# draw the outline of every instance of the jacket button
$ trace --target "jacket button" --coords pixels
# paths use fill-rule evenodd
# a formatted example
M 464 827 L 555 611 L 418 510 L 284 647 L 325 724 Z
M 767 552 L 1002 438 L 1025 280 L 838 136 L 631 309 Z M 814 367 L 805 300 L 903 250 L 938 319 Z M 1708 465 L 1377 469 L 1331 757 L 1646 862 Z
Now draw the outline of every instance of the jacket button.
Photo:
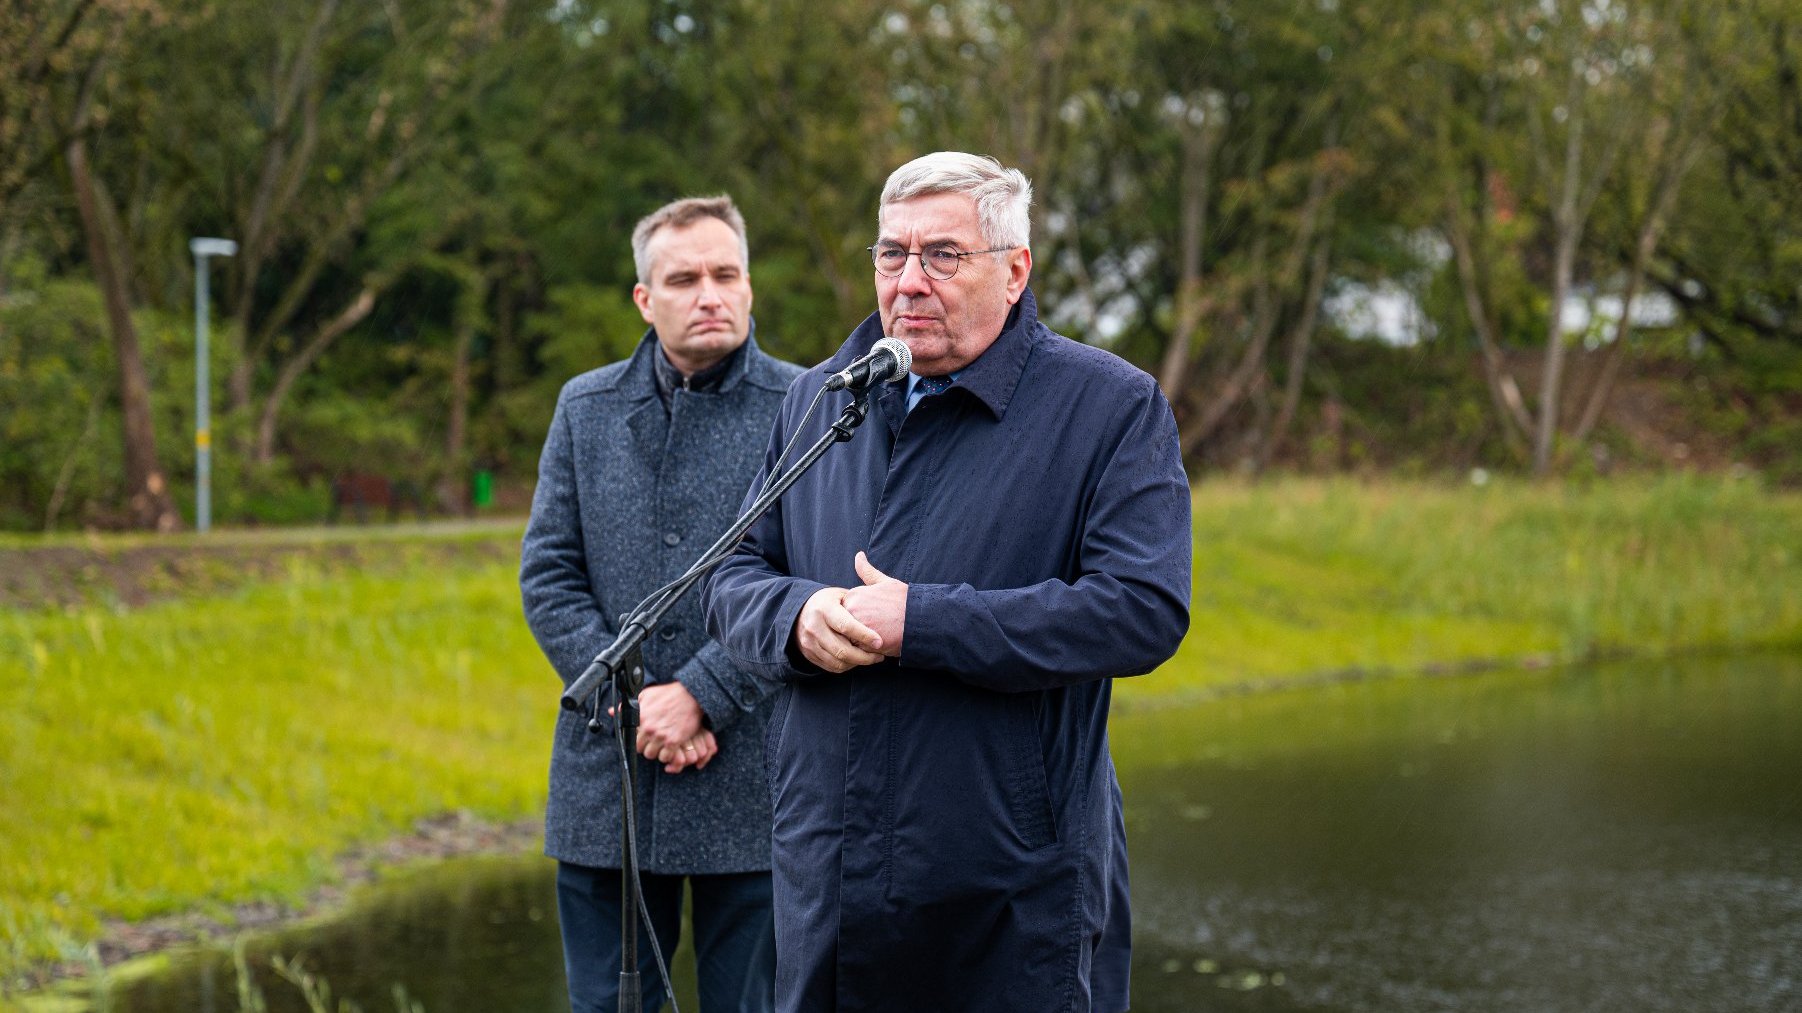
M 678 545 L 681 541 L 681 535 L 675 532 L 668 532 L 663 536 L 663 540 L 666 545 L 673 547 Z
M 663 627 L 660 631 L 660 637 L 665 641 L 672 641 L 677 635 L 677 630 L 670 627 Z

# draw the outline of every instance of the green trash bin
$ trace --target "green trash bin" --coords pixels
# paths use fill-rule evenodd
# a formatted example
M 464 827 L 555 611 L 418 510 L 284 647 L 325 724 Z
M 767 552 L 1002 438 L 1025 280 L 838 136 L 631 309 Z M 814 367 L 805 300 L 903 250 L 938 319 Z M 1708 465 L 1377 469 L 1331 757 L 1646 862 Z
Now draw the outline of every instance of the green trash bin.
M 471 495 L 472 505 L 478 509 L 490 506 L 493 500 L 493 475 L 491 471 L 483 469 L 474 472 L 471 487 Z

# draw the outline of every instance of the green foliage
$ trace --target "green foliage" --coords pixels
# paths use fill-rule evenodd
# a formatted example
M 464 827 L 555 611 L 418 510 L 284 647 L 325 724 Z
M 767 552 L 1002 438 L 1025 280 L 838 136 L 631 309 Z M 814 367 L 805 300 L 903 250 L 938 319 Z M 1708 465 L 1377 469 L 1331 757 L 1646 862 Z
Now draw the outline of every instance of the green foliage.
M 214 460 L 214 513 L 217 518 L 234 525 L 313 525 L 322 523 L 328 518 L 331 506 L 330 475 L 318 475 L 305 479 L 295 476 L 284 461 L 267 468 L 246 467 L 242 458 L 228 455 Z M 329 445 L 336 447 L 339 436 L 333 433 Z
M 83 281 L 43 279 L 40 265 L 27 265 L 18 275 L 28 287 L 0 299 L 0 404 L 33 408 L 0 412 L 0 513 L 12 526 L 40 528 L 57 520 L 56 514 L 79 515 L 85 505 L 115 497 L 114 478 L 120 466 L 116 445 L 101 430 L 109 421 L 116 432 L 116 411 L 111 409 L 106 375 L 111 366 L 110 347 L 93 327 L 101 317 L 99 292 Z
M 1684 194 L 1684 212 L 1673 222 L 1668 261 L 1655 266 L 1653 276 L 1684 305 L 1691 320 L 1719 345 L 1752 355 L 1761 344 L 1802 345 L 1802 291 L 1795 283 L 1802 266 L 1802 145 L 1794 122 L 1802 107 L 1802 28 L 1791 0 L 1739 0 L 1720 11 L 1711 10 L 1685 24 L 1687 33 L 1716 56 L 1707 65 L 1706 83 L 1720 97 L 1707 109 L 1711 145 Z
M 1312 471 L 1394 471 L 1406 475 L 1461 473 L 1474 466 L 1505 467 L 1510 457 L 1486 405 L 1481 380 L 1470 368 L 1471 357 L 1461 350 L 1433 344 L 1394 348 L 1377 342 L 1326 337 L 1321 340 L 1312 374 L 1310 392 L 1303 401 L 1305 447 L 1300 447 L 1295 464 Z M 1338 411 L 1337 431 L 1323 419 L 1327 411 Z
M 526 328 L 540 339 L 540 359 L 547 377 L 565 379 L 597 366 L 629 357 L 648 327 L 631 298 L 629 289 L 604 289 L 587 285 L 564 285 L 547 293 L 548 309 L 529 318 Z
M 1500 420 L 1476 365 L 1467 295 L 1443 240 L 1454 216 L 1469 224 L 1478 295 L 1504 349 L 1545 347 L 1564 155 L 1580 116 L 1579 171 L 1595 190 L 1574 262 L 1574 284 L 1616 292 L 1676 138 L 1697 139 L 1648 277 L 1714 345 L 1747 364 L 1795 343 L 1802 159 L 1795 141 L 1798 37 L 1791 0 L 1656 0 L 1603 6 L 1465 1 L 955 4 L 918 0 L 754 4 L 572 0 L 546 5 L 424 0 L 265 9 L 186 0 L 90 5 L 61 2 L 34 8 L 0 32 L 0 347 L 30 337 L 32 369 L 0 378 L 9 440 L 0 450 L 0 526 L 105 525 L 119 519 L 121 459 L 106 327 L 56 141 L 83 80 L 96 89 L 88 147 L 126 287 L 146 330 L 161 459 L 184 498 L 192 459 L 187 393 L 192 235 L 231 236 L 241 253 L 213 262 L 220 491 L 226 522 L 302 515 L 320 478 L 354 459 L 434 477 L 488 464 L 506 485 L 528 483 L 555 392 L 570 376 L 617 358 L 643 330 L 627 298 L 635 277 L 627 239 L 638 217 L 679 195 L 731 191 L 748 218 L 762 344 L 804 364 L 822 360 L 875 305 L 865 247 L 884 175 L 919 152 L 953 147 L 990 153 L 1034 178 L 1034 288 L 1051 323 L 1152 370 L 1184 362 L 1188 378 L 1172 399 L 1185 426 L 1207 410 L 1248 355 L 1242 403 L 1193 459 L 1237 464 L 1288 377 L 1287 338 L 1310 307 L 1304 253 L 1323 242 L 1329 285 L 1399 283 L 1420 300 L 1433 348 L 1408 370 L 1436 389 L 1402 401 L 1348 377 L 1343 357 L 1303 364 L 1309 398 L 1337 385 L 1349 418 L 1369 435 L 1351 463 L 1498 462 L 1478 417 Z M 1796 374 L 1788 369 L 1739 432 L 1746 460 L 1789 482 Z M 1192 341 L 1169 359 L 1183 320 L 1178 292 L 1191 254 L 1197 283 Z M 1750 368 L 1719 383 L 1736 392 L 1762 375 Z M 31 47 L 56 37 L 61 48 L 39 67 Z M 44 31 L 77 13 L 76 32 Z
M 535 447 L 548 429 L 561 386 L 581 373 L 629 357 L 648 328 L 632 300 L 629 288 L 609 288 L 573 283 L 553 288 L 547 295 L 548 307 L 527 317 L 523 329 L 534 339 L 540 366 L 533 381 L 499 395 L 489 424 L 497 428 L 496 441 L 507 445 Z
M 6 265 L 18 287 L 0 296 L 0 404 L 20 409 L 0 411 L 0 527 L 31 530 L 78 525 L 116 524 L 123 470 L 115 361 L 97 288 L 83 279 L 45 277 L 41 264 L 28 260 Z M 148 369 L 161 459 L 189 475 L 191 470 L 176 463 L 192 460 L 193 341 L 191 331 L 158 312 L 145 310 L 135 316 Z
M 1704 430 L 1729 441 L 1745 455 L 1744 464 L 1753 466 L 1777 482 L 1791 486 L 1802 485 L 1802 347 L 1767 342 L 1749 346 L 1729 361 L 1710 355 L 1711 369 L 1699 371 L 1677 390 L 1683 403 L 1695 416 Z

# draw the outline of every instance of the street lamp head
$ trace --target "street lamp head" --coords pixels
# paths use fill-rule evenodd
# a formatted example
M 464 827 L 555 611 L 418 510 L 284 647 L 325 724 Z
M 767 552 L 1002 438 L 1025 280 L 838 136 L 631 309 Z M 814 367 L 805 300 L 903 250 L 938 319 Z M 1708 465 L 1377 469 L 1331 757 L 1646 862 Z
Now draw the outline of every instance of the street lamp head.
M 198 257 L 215 256 L 232 256 L 236 254 L 238 247 L 234 241 L 218 238 L 192 238 L 189 243 L 192 254 Z

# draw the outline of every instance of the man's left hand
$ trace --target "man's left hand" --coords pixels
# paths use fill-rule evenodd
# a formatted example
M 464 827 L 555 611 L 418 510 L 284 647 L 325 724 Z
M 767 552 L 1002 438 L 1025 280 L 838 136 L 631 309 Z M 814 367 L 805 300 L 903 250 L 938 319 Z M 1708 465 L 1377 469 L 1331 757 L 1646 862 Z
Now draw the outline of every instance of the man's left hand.
M 717 740 L 710 730 L 702 729 L 693 739 L 677 748 L 672 759 L 661 759 L 671 755 L 671 751 L 666 749 L 659 757 L 664 764 L 665 773 L 676 774 L 691 767 L 698 770 L 706 767 L 708 763 L 718 752 Z
M 636 749 L 643 757 L 668 764 L 682 757 L 682 746 L 692 743 L 702 728 L 704 713 L 696 700 L 680 682 L 673 681 L 644 687 L 639 694 L 639 725 L 636 741 Z
M 880 653 L 889 657 L 899 657 L 904 633 L 908 585 L 882 572 L 872 565 L 864 552 L 859 551 L 854 558 L 854 566 L 864 586 L 849 589 L 842 604 L 856 619 L 878 634 L 881 639 Z

